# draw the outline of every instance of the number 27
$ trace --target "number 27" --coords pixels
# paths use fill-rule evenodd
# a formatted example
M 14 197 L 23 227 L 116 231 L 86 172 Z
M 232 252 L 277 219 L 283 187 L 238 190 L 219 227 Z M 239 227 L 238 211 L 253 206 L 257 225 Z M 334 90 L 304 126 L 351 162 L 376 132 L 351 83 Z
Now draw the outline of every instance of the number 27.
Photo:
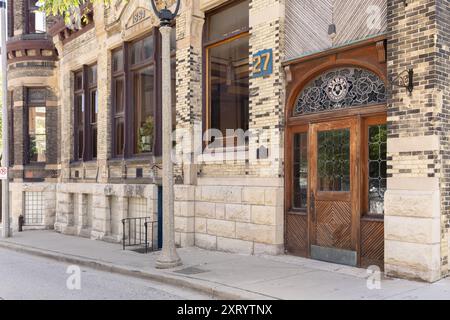
M 266 72 L 268 69 L 271 56 L 271 53 L 267 52 L 267 53 L 262 54 L 255 57 L 254 70 L 255 73 Z M 264 58 L 264 63 L 262 63 L 263 61 Z

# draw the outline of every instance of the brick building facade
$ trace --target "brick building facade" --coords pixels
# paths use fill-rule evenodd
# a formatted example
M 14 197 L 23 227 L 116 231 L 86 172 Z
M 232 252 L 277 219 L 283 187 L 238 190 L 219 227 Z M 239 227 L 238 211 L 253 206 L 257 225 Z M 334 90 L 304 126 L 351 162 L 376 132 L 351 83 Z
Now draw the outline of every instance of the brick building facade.
M 424 0 L 298 1 L 290 0 L 184 0 L 172 37 L 174 104 L 175 217 L 177 245 L 251 254 L 291 254 L 362 267 L 378 265 L 389 275 L 434 281 L 449 274 L 448 138 L 448 0 Z M 120 243 L 123 236 L 122 219 L 145 217 L 157 223 L 160 215 L 161 175 L 161 64 L 159 26 L 147 0 L 115 1 L 108 7 L 98 4 L 88 9 L 88 21 L 73 20 L 71 24 L 36 13 L 36 0 L 8 0 L 9 34 L 8 44 L 12 167 L 11 204 L 13 228 L 17 231 L 19 215 L 25 216 L 25 229 L 54 229 L 58 232 Z M 411 74 L 413 87 L 405 88 Z

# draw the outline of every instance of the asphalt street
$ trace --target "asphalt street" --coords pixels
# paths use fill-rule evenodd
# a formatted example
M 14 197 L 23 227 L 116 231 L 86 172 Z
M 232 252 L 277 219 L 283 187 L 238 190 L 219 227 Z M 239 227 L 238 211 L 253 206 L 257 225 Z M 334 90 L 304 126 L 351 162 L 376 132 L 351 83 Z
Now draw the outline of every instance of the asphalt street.
M 0 248 L 0 300 L 133 300 L 155 300 L 208 299 L 208 296 L 199 293 L 188 289 L 180 288 L 152 281 L 136 278 L 70 265 L 60 262 L 7 250 Z

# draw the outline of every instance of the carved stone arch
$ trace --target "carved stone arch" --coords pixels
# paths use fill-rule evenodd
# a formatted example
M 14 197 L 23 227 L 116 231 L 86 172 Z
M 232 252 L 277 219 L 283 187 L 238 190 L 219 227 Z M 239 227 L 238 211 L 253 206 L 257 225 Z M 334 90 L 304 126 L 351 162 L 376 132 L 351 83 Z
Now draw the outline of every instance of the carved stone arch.
M 375 72 L 363 67 L 350 65 L 348 66 L 336 66 L 325 70 L 320 73 L 303 85 L 297 94 L 293 104 L 291 116 L 297 116 L 314 113 L 363 106 L 385 104 L 387 100 L 387 91 L 385 81 Z

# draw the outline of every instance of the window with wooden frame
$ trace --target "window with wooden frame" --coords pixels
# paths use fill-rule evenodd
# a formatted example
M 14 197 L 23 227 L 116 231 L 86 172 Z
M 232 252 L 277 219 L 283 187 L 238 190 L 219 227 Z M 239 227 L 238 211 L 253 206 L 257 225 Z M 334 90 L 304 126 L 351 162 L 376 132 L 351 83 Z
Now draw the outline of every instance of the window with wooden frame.
M 125 120 L 125 86 L 124 63 L 124 51 L 122 47 L 112 53 L 112 90 L 113 112 L 113 123 L 112 123 L 114 135 L 113 136 L 113 145 L 114 147 L 113 152 L 115 156 L 124 156 Z
M 47 158 L 46 155 L 47 146 L 46 107 L 46 89 L 42 88 L 29 88 L 27 90 L 28 128 L 28 138 L 27 142 L 28 148 L 28 161 L 30 164 L 37 163 L 45 163 Z
M 8 32 L 8 37 L 13 37 L 14 35 L 14 15 L 13 0 L 8 0 L 7 3 L 7 14 L 8 24 L 7 28 Z
M 45 13 L 39 10 L 40 7 L 39 0 L 26 0 L 26 33 L 46 33 L 47 28 L 46 27 L 46 17 Z
M 97 65 L 92 65 L 90 66 L 84 65 L 81 70 L 74 73 L 74 155 L 73 157 L 74 161 L 88 161 L 96 159 L 97 155 L 97 135 L 98 105 L 97 82 Z
M 384 215 L 384 197 L 387 187 L 387 132 L 386 115 L 364 118 L 361 136 L 363 140 L 362 147 L 363 170 L 362 179 L 362 211 L 365 216 L 382 218 Z
M 113 158 L 127 158 L 138 157 L 155 154 L 160 138 L 160 125 L 162 113 L 161 106 L 161 44 L 159 31 L 155 29 L 151 34 L 131 42 L 127 42 L 121 47 L 112 52 L 112 98 Z M 176 47 L 175 28 L 173 28 L 171 44 L 172 90 L 172 106 L 173 124 L 175 128 L 176 93 L 175 87 L 176 71 Z
M 232 130 L 241 129 L 247 131 L 249 126 L 249 52 L 249 0 L 244 1 L 234 1 L 229 4 L 207 13 L 204 48 L 206 60 L 206 120 L 206 129 L 219 129 L 225 137 L 227 129 Z
M 133 130 L 132 134 L 133 142 L 133 155 L 151 153 L 153 149 L 154 125 L 155 106 L 157 102 L 156 91 L 156 83 L 154 47 L 154 41 L 153 36 L 149 36 L 130 44 L 130 66 L 131 90 L 132 94 L 131 99 L 133 118 Z
M 292 181 L 293 185 L 292 200 L 291 206 L 294 211 L 307 211 L 308 185 L 308 168 L 309 164 L 308 151 L 308 133 L 305 129 L 300 131 L 295 133 L 293 137 L 293 141 L 292 168 L 293 172 L 292 175 L 293 179 Z

